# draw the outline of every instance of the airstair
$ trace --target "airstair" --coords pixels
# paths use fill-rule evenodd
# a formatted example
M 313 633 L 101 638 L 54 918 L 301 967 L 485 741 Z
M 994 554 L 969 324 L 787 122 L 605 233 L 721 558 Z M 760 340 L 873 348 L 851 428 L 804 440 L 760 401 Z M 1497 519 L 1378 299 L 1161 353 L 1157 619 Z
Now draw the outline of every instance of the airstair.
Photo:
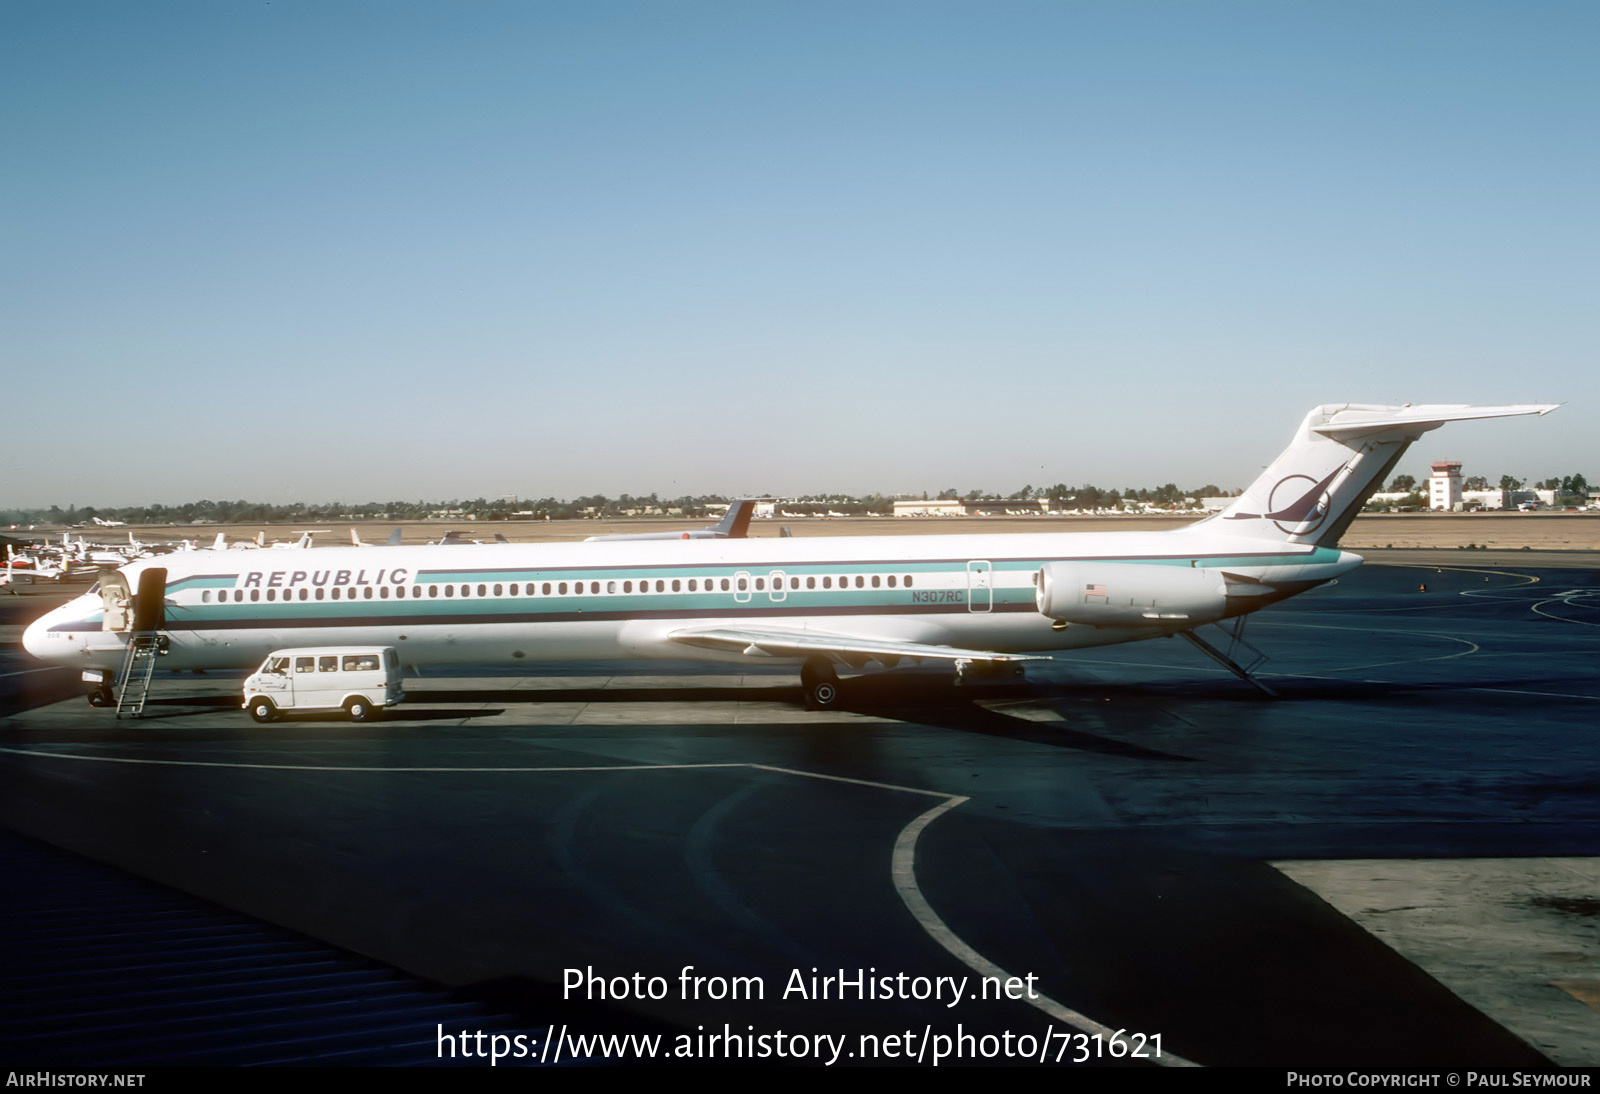
M 117 681 L 116 690 L 116 717 L 120 719 L 125 714 L 131 717 L 141 716 L 150 687 L 156 663 L 166 644 L 165 636 L 155 631 L 133 632 Z

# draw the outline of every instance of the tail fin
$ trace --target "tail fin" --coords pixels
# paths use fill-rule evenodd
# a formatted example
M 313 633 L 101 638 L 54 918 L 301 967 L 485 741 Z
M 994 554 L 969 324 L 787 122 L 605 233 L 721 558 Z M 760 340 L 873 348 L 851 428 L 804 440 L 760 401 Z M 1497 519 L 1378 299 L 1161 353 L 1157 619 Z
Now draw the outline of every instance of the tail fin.
M 726 538 L 747 538 L 748 528 L 756 503 L 756 499 L 740 498 L 731 504 L 722 520 L 708 530 Z
M 1325 404 L 1309 412 L 1289 446 L 1243 494 L 1219 514 L 1199 523 L 1208 531 L 1333 547 L 1372 493 L 1376 491 L 1411 443 L 1424 433 L 1452 421 L 1548 413 L 1560 404 L 1533 404 L 1485 407 L 1458 405 L 1383 406 L 1359 404 Z

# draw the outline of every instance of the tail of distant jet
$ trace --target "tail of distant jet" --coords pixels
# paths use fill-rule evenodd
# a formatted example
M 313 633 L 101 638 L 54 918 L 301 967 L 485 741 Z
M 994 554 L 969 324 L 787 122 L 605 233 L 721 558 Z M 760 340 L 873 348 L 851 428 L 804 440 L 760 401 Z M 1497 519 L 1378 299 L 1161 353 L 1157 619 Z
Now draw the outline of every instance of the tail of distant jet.
M 747 538 L 749 525 L 759 498 L 742 498 L 731 503 L 725 515 L 717 524 L 701 529 L 679 532 L 657 532 L 602 535 L 586 537 L 585 542 L 646 540 Z
M 748 528 L 758 499 L 738 499 L 730 505 L 723 519 L 709 529 L 717 538 L 747 538 Z
M 1382 406 L 1359 404 L 1326 404 L 1309 412 L 1289 446 L 1239 498 L 1218 514 L 1192 527 L 1211 533 L 1224 533 L 1326 547 L 1334 546 L 1372 493 L 1376 491 L 1412 442 L 1426 432 L 1452 421 L 1549 413 L 1559 403 L 1478 407 L 1463 405 Z

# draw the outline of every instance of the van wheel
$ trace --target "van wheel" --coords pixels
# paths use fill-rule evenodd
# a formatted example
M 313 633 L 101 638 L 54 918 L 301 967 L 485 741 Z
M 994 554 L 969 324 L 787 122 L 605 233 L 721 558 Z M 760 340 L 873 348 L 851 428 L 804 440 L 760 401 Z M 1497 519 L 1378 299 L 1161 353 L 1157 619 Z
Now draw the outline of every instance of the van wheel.
M 365 699 L 357 697 L 346 701 L 344 708 L 350 720 L 358 722 L 373 720 L 376 716 L 376 708 Z
M 112 706 L 113 699 L 110 689 L 104 686 L 97 686 L 88 693 L 88 701 L 91 706 L 98 707 Z
M 259 723 L 266 723 L 272 721 L 276 715 L 275 707 L 270 700 L 264 697 L 259 697 L 251 701 L 249 711 L 253 719 Z

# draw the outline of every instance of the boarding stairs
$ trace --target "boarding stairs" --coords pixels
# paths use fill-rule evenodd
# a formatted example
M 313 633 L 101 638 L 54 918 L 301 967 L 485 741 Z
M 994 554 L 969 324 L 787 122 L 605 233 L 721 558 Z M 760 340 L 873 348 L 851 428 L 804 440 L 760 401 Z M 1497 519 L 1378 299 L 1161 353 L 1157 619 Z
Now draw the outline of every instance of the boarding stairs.
M 158 657 L 164 652 L 166 637 L 155 631 L 133 632 L 118 678 L 116 688 L 116 717 L 120 719 L 125 714 L 131 717 L 141 717 Z

